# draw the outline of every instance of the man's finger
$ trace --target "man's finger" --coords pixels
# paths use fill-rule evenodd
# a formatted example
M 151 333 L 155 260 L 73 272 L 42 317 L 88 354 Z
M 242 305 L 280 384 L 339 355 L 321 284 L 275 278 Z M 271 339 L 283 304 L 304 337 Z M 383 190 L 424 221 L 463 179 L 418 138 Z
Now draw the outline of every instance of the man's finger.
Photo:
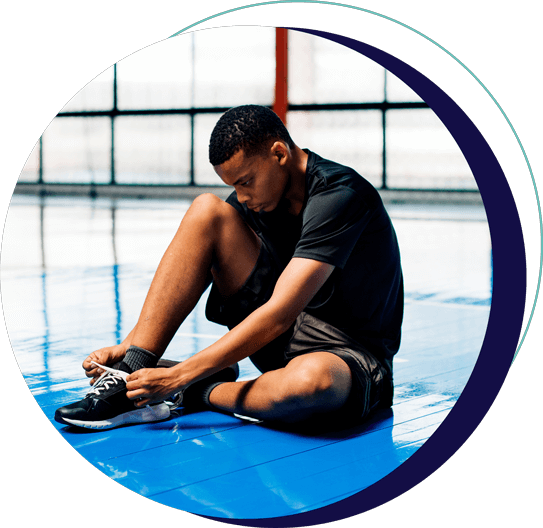
M 96 357 L 92 354 L 85 359 L 82 365 L 83 369 L 87 371 L 95 369 L 94 364 L 93 366 L 92 361 L 96 361 Z
M 137 389 L 135 390 L 131 390 L 127 391 L 127 395 L 128 399 L 133 400 L 149 395 L 148 394 L 144 389 Z
M 140 388 L 141 384 L 141 383 L 137 376 L 131 378 L 131 376 L 127 377 L 125 381 L 127 389 L 130 390 L 134 390 Z
M 95 368 L 91 369 L 93 370 L 89 370 L 85 371 L 85 375 L 88 377 L 93 377 L 91 378 L 99 377 L 104 372 L 103 369 Z

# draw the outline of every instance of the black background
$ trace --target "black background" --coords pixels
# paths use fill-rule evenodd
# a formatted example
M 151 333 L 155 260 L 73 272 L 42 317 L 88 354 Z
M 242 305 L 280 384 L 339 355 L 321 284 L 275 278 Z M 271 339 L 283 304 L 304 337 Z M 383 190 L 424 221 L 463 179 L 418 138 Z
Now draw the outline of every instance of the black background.
M 284 3 L 248 8 L 201 23 L 196 28 L 242 24 L 297 27 L 322 30 L 361 40 L 398 57 L 426 75 L 452 97 L 478 127 L 503 167 L 517 204 L 525 236 L 529 274 L 526 324 L 534 303 L 539 270 L 540 241 L 539 220 L 534 189 L 525 157 L 511 127 L 490 96 L 464 68 L 471 71 L 495 98 L 516 131 L 536 178 L 539 171 L 536 138 L 541 139 L 540 85 L 536 80 L 542 46 L 536 42 L 536 15 L 528 9 L 474 7 L 474 1 L 398 8 L 374 2 L 354 4 L 412 27 L 427 38 L 382 17 L 342 7 L 320 4 Z M 20 171 L 39 137 L 64 104 L 87 83 L 116 61 L 205 18 L 246 4 L 223 2 L 219 8 L 156 2 L 131 9 L 93 3 L 69 8 L 15 6 L 11 15 L 5 17 L 3 60 L 4 187 L 2 203 L 5 211 Z M 492 408 L 466 444 L 443 466 L 415 488 L 391 502 L 355 518 L 355 522 L 387 522 L 407 519 L 424 526 L 450 519 L 451 523 L 509 518 L 517 523 L 529 520 L 536 511 L 534 497 L 539 475 L 536 425 L 539 417 L 535 388 L 540 378 L 530 359 L 542 347 L 533 343 L 537 323 L 531 322 L 530 331 Z M 27 520 L 95 521 L 173 523 L 200 521 L 196 517 L 154 504 L 103 477 L 73 450 L 66 448 L 39 409 L 22 380 L 8 345 L 9 367 L 4 370 L 3 448 L 6 488 L 3 499 L 9 513 L 24 513 Z M 465 68 L 428 40 L 433 40 L 463 63 Z M 142 511 L 153 517 L 143 521 Z M 37 508 L 26 507 L 30 500 Z

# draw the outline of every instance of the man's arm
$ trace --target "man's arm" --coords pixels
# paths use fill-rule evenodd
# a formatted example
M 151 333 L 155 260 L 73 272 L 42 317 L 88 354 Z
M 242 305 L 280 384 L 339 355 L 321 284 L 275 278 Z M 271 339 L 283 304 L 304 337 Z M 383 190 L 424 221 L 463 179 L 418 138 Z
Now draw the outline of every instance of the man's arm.
M 293 258 L 279 278 L 270 300 L 252 313 L 243 321 L 212 345 L 196 354 L 178 365 L 169 369 L 142 369 L 129 376 L 127 380 L 128 395 L 130 399 L 143 399 L 136 405 L 141 406 L 154 401 L 161 401 L 181 390 L 185 387 L 249 356 L 289 329 L 299 315 L 329 277 L 334 269 L 333 265 L 310 259 L 300 258 Z

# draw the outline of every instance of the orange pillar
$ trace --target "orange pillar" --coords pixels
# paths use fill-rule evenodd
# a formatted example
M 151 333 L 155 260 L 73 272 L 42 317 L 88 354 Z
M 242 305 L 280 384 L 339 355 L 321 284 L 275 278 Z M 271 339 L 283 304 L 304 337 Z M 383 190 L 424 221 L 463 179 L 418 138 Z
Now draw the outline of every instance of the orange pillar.
M 286 126 L 287 123 L 288 95 L 288 30 L 284 28 L 276 28 L 276 68 L 275 91 L 273 110 L 281 119 Z

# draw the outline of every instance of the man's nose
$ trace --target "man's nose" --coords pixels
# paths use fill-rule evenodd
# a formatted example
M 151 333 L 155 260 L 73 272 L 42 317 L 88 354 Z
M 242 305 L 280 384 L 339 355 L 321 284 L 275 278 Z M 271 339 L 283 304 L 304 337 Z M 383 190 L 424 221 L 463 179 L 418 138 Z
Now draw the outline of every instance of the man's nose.
M 239 202 L 245 204 L 243 203 L 247 203 L 249 201 L 249 197 L 247 193 L 242 191 L 239 189 L 237 190 L 236 191 L 237 197 Z

